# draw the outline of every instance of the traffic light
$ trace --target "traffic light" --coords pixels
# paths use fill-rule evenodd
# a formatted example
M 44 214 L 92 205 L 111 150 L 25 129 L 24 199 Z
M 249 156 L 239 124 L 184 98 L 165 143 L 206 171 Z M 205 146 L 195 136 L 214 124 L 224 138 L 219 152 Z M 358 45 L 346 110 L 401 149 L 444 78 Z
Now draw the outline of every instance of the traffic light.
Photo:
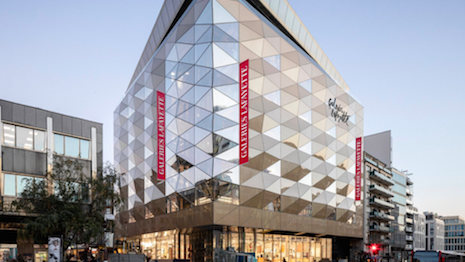
M 371 251 L 373 255 L 378 255 L 379 248 L 378 245 L 374 244 L 373 243 L 370 247 L 370 251 Z

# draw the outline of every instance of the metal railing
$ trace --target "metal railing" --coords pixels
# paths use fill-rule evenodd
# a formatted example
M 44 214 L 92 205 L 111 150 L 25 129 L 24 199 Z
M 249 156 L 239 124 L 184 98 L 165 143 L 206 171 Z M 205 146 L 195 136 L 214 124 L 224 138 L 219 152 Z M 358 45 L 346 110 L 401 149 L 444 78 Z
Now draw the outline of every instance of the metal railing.
M 376 171 L 372 171 L 371 173 L 370 171 L 370 178 L 378 181 L 379 182 L 387 185 L 390 186 L 394 185 L 394 181 L 391 179 L 383 175 Z
M 406 199 L 406 204 L 413 206 L 413 201 L 409 199 Z
M 385 196 L 392 197 L 395 195 L 389 190 L 377 185 L 370 185 L 369 188 L 370 192 L 372 191 L 376 193 L 377 190 L 379 195 L 380 194 L 381 194 Z
M 374 161 L 370 159 L 365 157 L 364 160 L 370 163 L 375 166 L 378 166 L 378 164 Z
M 373 217 L 385 220 L 389 220 L 391 221 L 395 220 L 395 217 L 391 215 L 387 214 L 384 214 L 376 211 L 372 211 L 371 213 L 370 211 L 370 217 Z
M 391 203 L 380 199 L 378 198 L 372 197 L 374 198 L 370 198 L 370 204 L 375 205 L 376 205 L 392 209 L 395 207 L 394 204 Z
M 386 226 L 372 225 L 368 228 L 372 231 L 378 231 L 386 233 L 394 232 L 394 229 L 391 228 Z

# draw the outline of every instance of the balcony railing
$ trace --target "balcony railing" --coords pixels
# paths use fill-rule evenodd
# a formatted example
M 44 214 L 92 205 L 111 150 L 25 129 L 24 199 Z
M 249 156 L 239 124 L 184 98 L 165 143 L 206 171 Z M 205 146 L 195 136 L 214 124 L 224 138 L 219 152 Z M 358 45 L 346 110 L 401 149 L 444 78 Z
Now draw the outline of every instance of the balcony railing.
M 406 223 L 409 224 L 413 224 L 413 219 L 409 218 L 405 218 Z
M 390 186 L 394 185 L 394 184 L 393 180 L 383 175 L 376 171 L 372 171 L 371 173 L 370 171 L 370 179 L 372 179 L 379 182 L 384 184 L 385 185 Z
M 376 211 L 372 211 L 371 213 L 370 211 L 370 218 L 376 218 L 380 220 L 389 221 L 394 221 L 395 219 L 395 217 L 391 215 L 387 214 L 384 214 Z
M 369 231 L 373 231 L 387 233 L 394 232 L 394 229 L 391 228 L 386 226 L 372 225 L 371 225 L 369 229 L 371 230 Z
M 381 243 L 385 245 L 389 245 L 393 242 L 389 239 L 384 239 L 380 241 L 382 242 Z
M 407 207 L 406 209 L 406 213 L 409 214 L 413 215 L 415 212 L 415 211 Z
M 378 164 L 374 161 L 370 159 L 365 157 L 364 159 L 365 161 L 370 163 L 375 166 L 378 166 Z
M 391 203 L 380 199 L 375 197 L 371 197 L 369 202 L 370 204 L 371 205 L 376 206 L 382 208 L 389 209 L 393 209 L 395 207 L 394 204 Z
M 382 196 L 390 198 L 394 196 L 394 194 L 388 189 L 386 189 L 380 186 L 376 185 L 370 185 L 369 189 L 370 191 L 376 194 L 382 195 Z
M 413 206 L 413 201 L 409 199 L 406 199 L 406 204 L 412 206 Z
M 407 197 L 408 196 L 413 196 L 413 194 L 412 189 L 411 191 L 408 187 L 406 190 Z
M 405 246 L 405 250 L 412 250 L 413 249 L 413 245 L 412 244 L 408 244 Z
M 409 179 L 411 178 L 407 178 L 407 182 L 406 180 L 407 185 L 410 185 L 408 186 L 413 185 L 413 182 Z
M 411 227 L 407 227 L 405 228 L 406 232 L 411 232 L 409 233 L 413 232 L 413 228 Z
M 413 241 L 413 236 L 409 235 L 407 235 L 406 238 L 407 241 Z

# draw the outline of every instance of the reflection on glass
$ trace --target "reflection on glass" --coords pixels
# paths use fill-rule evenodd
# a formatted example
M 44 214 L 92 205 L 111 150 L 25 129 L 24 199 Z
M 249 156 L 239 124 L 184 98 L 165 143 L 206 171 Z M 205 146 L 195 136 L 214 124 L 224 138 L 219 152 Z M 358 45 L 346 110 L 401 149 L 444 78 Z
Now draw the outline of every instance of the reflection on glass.
M 230 246 L 236 251 L 238 250 L 239 246 L 239 234 L 237 233 L 230 233 Z
M 45 147 L 45 132 L 36 130 L 34 130 L 34 149 L 40 151 L 44 151 Z
M 18 127 L 16 127 L 16 145 L 18 148 L 33 149 L 33 130 L 28 128 Z
M 81 154 L 81 158 L 88 159 L 89 159 L 89 154 L 90 150 L 89 145 L 89 141 L 87 140 L 80 140 L 81 146 L 80 144 Z
M 15 196 L 16 194 L 16 176 L 14 175 L 9 174 L 5 174 L 4 179 L 4 195 Z
M 54 136 L 55 152 L 58 154 L 64 154 L 64 137 L 61 135 L 55 134 Z
M 71 137 L 65 136 L 65 155 L 75 157 L 79 157 L 79 139 Z
M 31 177 L 23 176 L 18 175 L 17 178 L 17 196 L 20 196 L 21 194 L 24 190 L 28 182 L 32 179 Z
M 217 197 L 218 196 L 217 200 L 220 202 L 226 203 L 228 204 L 239 205 L 239 186 L 222 181 L 218 181 L 216 193 Z
M 214 135 L 213 154 L 215 156 L 216 156 L 232 148 L 237 145 L 237 144 L 229 140 L 218 135 Z
M 3 131 L 4 135 L 3 140 L 3 144 L 9 146 L 15 146 L 15 126 L 6 124 L 4 124 L 3 127 Z
M 39 178 L 35 177 L 34 179 L 34 183 L 35 185 L 39 185 L 44 182 L 44 179 L 43 178 Z

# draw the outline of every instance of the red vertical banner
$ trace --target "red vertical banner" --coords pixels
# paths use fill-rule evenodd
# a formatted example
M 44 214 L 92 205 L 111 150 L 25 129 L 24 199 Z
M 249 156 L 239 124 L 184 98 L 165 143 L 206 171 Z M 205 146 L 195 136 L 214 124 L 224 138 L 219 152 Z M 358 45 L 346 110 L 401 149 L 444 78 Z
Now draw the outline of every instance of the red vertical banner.
M 239 138 L 240 144 L 240 153 L 239 164 L 246 164 L 249 160 L 249 143 L 248 145 L 249 139 L 249 60 L 240 63 L 239 77 L 240 81 L 240 133 L 240 140 Z
M 362 137 L 358 137 L 360 138 L 356 138 L 356 158 L 355 183 L 355 200 L 357 201 L 361 200 L 361 186 L 362 170 L 361 172 L 362 166 Z
M 157 148 L 157 180 L 165 180 L 165 110 L 166 106 L 165 105 L 165 94 L 157 90 Z

